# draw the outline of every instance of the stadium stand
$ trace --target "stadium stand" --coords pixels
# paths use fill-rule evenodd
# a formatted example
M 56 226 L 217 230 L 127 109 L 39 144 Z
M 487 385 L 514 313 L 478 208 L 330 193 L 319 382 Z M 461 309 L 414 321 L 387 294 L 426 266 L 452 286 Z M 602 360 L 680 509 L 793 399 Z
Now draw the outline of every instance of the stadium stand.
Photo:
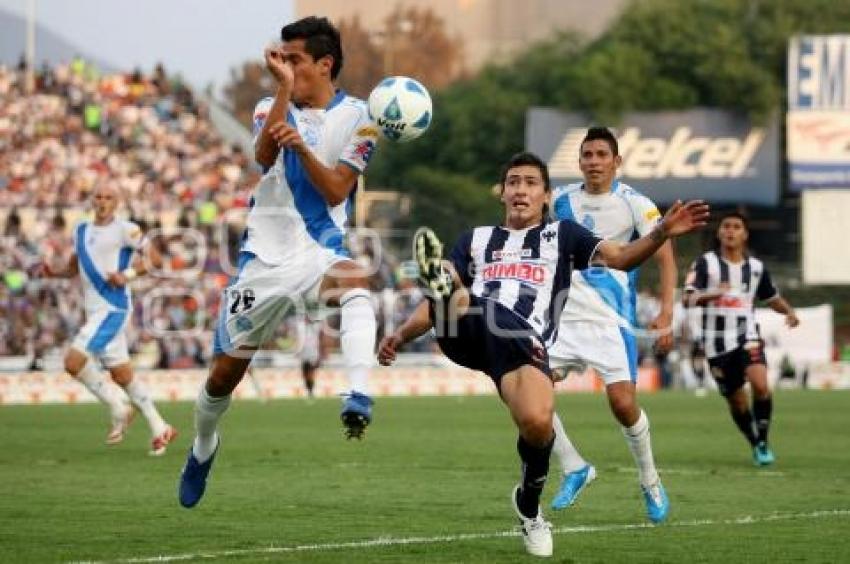
M 168 259 L 162 276 L 149 276 L 134 283 L 134 318 L 130 330 L 130 348 L 137 366 L 152 368 L 188 368 L 205 365 L 221 292 L 229 276 L 222 264 L 235 264 L 243 216 L 260 173 L 241 143 L 227 143 L 212 122 L 208 108 L 179 79 L 170 79 L 160 64 L 149 77 L 139 72 L 100 76 L 96 68 L 79 58 L 65 64 L 38 70 L 34 92 L 24 93 L 24 68 L 0 67 L 0 270 L 0 357 L 26 358 L 30 369 L 44 368 L 45 359 L 57 358 L 82 321 L 82 295 L 77 280 L 31 279 L 31 269 L 43 257 L 62 262 L 72 253 L 70 233 L 76 221 L 85 214 L 89 194 L 101 183 L 113 183 L 125 195 L 127 217 L 138 223 Z M 406 309 L 415 306 L 416 294 L 394 257 L 382 253 L 371 285 L 379 294 L 381 320 L 400 319 Z M 270 346 L 283 351 L 292 346 L 291 328 L 283 323 Z M 367 240 L 352 244 L 356 257 L 369 262 L 372 252 Z M 428 341 L 414 344 L 414 350 L 429 350 Z M 399 283 L 405 292 L 394 292 Z

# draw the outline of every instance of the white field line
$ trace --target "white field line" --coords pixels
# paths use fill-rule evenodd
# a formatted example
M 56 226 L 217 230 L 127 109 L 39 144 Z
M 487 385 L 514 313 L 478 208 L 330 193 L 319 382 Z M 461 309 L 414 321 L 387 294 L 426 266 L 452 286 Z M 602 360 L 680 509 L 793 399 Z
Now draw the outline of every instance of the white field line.
M 238 549 L 129 558 L 105 561 L 77 561 L 72 564 L 133 564 L 186 561 L 257 555 L 287 554 L 294 553 L 341 550 L 377 548 L 407 545 L 432 544 L 441 544 L 519 536 L 519 530 L 497 532 L 473 533 L 424 537 L 385 537 L 356 541 L 322 543 L 287 546 L 272 546 Z M 731 519 L 704 519 L 673 522 L 659 526 L 646 523 L 575 526 L 553 528 L 553 533 L 561 535 L 589 533 L 612 532 L 657 528 L 682 528 L 733 525 L 741 525 L 794 520 L 810 520 L 833 517 L 850 517 L 850 509 L 831 509 L 799 513 L 774 513 L 763 515 L 743 516 Z
M 711 470 L 704 470 L 689 468 L 665 468 L 659 467 L 657 470 L 660 475 L 729 475 L 753 477 L 784 477 L 786 472 L 775 470 L 769 470 L 762 468 L 758 468 L 735 470 L 719 470 L 715 472 Z M 634 466 L 625 467 L 619 466 L 614 469 L 619 473 L 628 473 L 637 474 L 637 468 Z

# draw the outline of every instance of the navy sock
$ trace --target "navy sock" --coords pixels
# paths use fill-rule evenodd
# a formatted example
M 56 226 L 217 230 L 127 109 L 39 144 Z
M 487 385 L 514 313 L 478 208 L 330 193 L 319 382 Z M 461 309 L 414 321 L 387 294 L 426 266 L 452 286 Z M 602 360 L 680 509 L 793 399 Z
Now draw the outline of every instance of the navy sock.
M 544 447 L 533 447 L 520 436 L 517 443 L 517 449 L 522 461 L 522 477 L 521 488 L 518 496 L 517 503 L 521 513 L 528 518 L 534 518 L 538 515 L 540 497 L 545 484 L 549 469 L 549 461 L 554 441 L 554 433 L 552 438 Z
M 757 431 L 757 438 L 759 442 L 767 442 L 769 429 L 771 420 L 772 408 L 772 396 L 766 398 L 753 400 L 753 410 Z
M 733 409 L 731 411 L 732 418 L 741 432 L 747 439 L 751 446 L 755 446 L 758 441 L 754 427 L 754 421 L 752 412 L 749 410 L 742 412 L 738 412 Z

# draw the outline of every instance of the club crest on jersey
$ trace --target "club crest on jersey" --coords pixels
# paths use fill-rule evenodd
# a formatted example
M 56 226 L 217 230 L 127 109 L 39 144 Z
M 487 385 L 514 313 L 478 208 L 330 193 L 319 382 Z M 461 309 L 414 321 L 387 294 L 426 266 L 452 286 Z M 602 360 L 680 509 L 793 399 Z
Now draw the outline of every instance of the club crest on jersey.
M 548 243 L 550 243 L 556 236 L 556 234 L 554 230 L 545 230 L 541 235 L 542 238 Z
M 529 262 L 512 262 L 510 263 L 501 263 L 489 264 L 485 266 L 482 272 L 482 277 L 485 282 L 500 279 L 513 279 L 535 285 L 543 285 L 546 277 L 546 268 L 540 264 Z
M 375 143 L 370 139 L 364 139 L 355 147 L 354 151 L 355 155 L 360 158 L 363 163 L 368 163 L 374 151 L 375 147 Z

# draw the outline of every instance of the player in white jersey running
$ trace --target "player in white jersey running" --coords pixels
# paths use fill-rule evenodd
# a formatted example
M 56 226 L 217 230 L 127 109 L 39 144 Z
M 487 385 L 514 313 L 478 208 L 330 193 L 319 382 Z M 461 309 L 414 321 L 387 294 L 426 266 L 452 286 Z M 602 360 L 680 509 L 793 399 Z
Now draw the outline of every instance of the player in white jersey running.
M 727 401 L 732 419 L 750 444 L 754 462 L 757 466 L 768 466 L 776 460 L 768 444 L 768 435 L 773 410 L 772 396 L 768 380 L 764 345 L 754 314 L 755 302 L 759 300 L 778 313 L 785 315 L 787 327 L 794 328 L 800 323 L 791 304 L 782 297 L 772 282 L 766 265 L 748 252 L 749 231 L 745 216 L 735 212 L 724 215 L 719 224 L 715 249 L 699 257 L 692 266 L 687 277 L 683 302 L 688 307 L 703 306 L 701 334 L 706 357 L 719 391 Z M 752 392 L 752 408 L 744 386 L 748 381 Z
M 153 245 L 145 245 L 147 257 L 137 257 L 130 266 L 133 253 L 142 247 L 142 232 L 136 224 L 115 217 L 118 200 L 117 190 L 105 184 L 95 189 L 93 196 L 94 220 L 81 222 L 74 230 L 74 251 L 64 269 L 53 269 L 47 261 L 41 264 L 38 272 L 45 277 L 72 277 L 79 274 L 83 285 L 86 321 L 66 353 L 64 360 L 65 369 L 111 410 L 111 427 L 105 443 L 112 445 L 122 442 L 133 411 L 121 393 L 104 378 L 97 365 L 99 360 L 110 373 L 112 380 L 124 390 L 130 401 L 146 418 L 152 433 L 150 455 L 164 455 L 167 446 L 176 436 L 176 430 L 164 421 L 154 404 L 149 389 L 133 373 L 128 354 L 125 328 L 132 311 L 129 282 L 146 272 L 148 261 L 156 267 L 162 260 Z
M 651 444 L 648 418 L 636 401 L 637 359 L 635 299 L 637 270 L 626 271 L 602 266 L 573 271 L 570 297 L 562 314 L 558 340 L 549 350 L 552 367 L 563 378 L 571 370 L 582 371 L 590 365 L 603 380 L 612 413 L 619 423 L 639 471 L 639 481 L 649 519 L 654 522 L 664 521 L 669 510 L 669 501 L 656 470 Z M 624 243 L 648 234 L 657 224 L 661 216 L 653 202 L 615 177 L 621 161 L 616 138 L 606 127 L 589 128 L 580 148 L 579 163 L 585 182 L 557 188 L 553 193 L 554 214 L 558 220 L 568 219 L 579 223 L 600 237 Z M 573 504 L 580 493 L 596 476 L 596 469 L 583 459 L 568 437 L 557 414 L 555 418 L 556 439 L 553 451 L 561 463 L 563 474 L 561 486 L 552 503 L 553 508 L 562 509 Z M 672 246 L 668 241 L 656 253 L 661 283 L 661 312 L 649 328 L 661 331 L 656 343 L 658 349 L 669 350 L 672 344 L 671 329 L 677 274 Z
M 225 291 L 215 335 L 214 356 L 209 375 L 197 398 L 195 417 L 196 436 L 181 477 L 178 500 L 185 507 L 193 507 L 200 501 L 219 444 L 218 421 L 230 404 L 231 394 L 242 378 L 254 352 L 276 328 L 289 307 L 317 299 L 340 308 L 340 343 L 351 387 L 340 413 L 349 438 L 361 438 L 372 417 L 372 402 L 365 384 L 373 363 L 377 322 L 364 268 L 352 261 L 343 242 L 346 219 L 351 210 L 358 176 L 363 173 L 377 142 L 378 132 L 369 119 L 366 103 L 335 88 L 334 82 L 342 67 L 343 55 L 338 31 L 326 18 L 308 17 L 282 27 L 280 45 L 265 50 L 266 66 L 279 84 L 274 98 L 261 101 L 254 112 L 255 158 L 266 172 L 255 189 L 238 263 L 238 274 Z
M 552 556 L 552 538 L 550 526 L 544 519 L 538 502 L 546 480 L 554 437 L 553 424 L 554 393 L 545 345 L 557 339 L 558 323 L 571 283 L 571 271 L 600 262 L 628 270 L 650 257 L 669 238 L 703 226 L 709 211 L 702 202 L 676 203 L 652 232 L 630 243 L 603 240 L 572 221 L 548 222 L 547 200 L 551 191 L 547 167 L 535 154 L 519 153 L 506 164 L 501 175 L 502 200 L 505 206 L 505 220 L 502 226 L 477 227 L 461 236 L 446 263 L 442 261 L 442 246 L 431 229 L 421 228 L 414 239 L 414 254 L 429 295 L 394 334 L 383 339 L 378 352 L 379 361 L 386 366 L 395 361 L 397 348 L 435 327 L 440 348 L 453 362 L 490 375 L 520 434 L 516 446 L 522 462 L 522 477 L 511 495 L 511 503 L 521 525 L 525 549 L 534 556 Z

